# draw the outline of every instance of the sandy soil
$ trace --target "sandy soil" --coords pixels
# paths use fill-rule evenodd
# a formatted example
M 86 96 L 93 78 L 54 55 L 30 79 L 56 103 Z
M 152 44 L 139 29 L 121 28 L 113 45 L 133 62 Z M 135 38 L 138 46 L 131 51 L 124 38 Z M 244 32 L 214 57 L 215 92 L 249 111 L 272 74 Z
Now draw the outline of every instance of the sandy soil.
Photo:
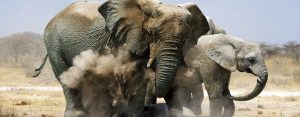
M 300 97 L 298 96 L 261 96 L 249 101 L 245 101 L 241 102 L 235 101 L 236 109 L 234 117 L 300 117 Z M 205 97 L 206 99 L 202 107 L 203 109 L 204 115 L 208 115 L 209 110 L 208 108 L 209 106 L 207 97 Z
M 15 113 L 22 116 L 33 117 L 62 117 L 65 105 L 65 104 L 61 88 L 57 87 L 19 87 L 15 88 L 11 87 L 0 87 L 0 112 Z M 291 90 L 292 91 L 265 91 L 258 97 L 250 101 L 240 102 L 235 102 L 236 106 L 235 117 L 300 117 L 300 92 Z M 200 116 L 207 116 L 209 111 L 208 100 L 206 96 L 204 102 L 202 106 L 204 114 Z M 187 109 L 185 109 L 186 116 L 192 116 Z M 240 91 L 232 91 L 236 94 L 239 94 Z M 159 99 L 159 102 L 164 102 L 163 99 Z

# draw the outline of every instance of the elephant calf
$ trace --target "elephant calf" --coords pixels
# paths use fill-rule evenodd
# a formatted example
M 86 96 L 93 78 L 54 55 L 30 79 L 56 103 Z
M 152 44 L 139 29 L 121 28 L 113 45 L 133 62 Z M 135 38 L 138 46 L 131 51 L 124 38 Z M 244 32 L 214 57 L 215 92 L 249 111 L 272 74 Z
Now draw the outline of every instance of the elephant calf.
M 210 102 L 210 117 L 232 117 L 235 109 L 233 100 L 242 101 L 250 100 L 259 95 L 264 88 L 266 84 L 268 78 L 268 74 L 260 46 L 258 44 L 246 42 L 236 37 L 228 35 L 220 34 L 213 35 L 208 35 L 200 37 L 196 46 L 188 51 L 184 57 L 184 60 L 187 66 L 192 69 L 195 69 L 196 74 L 198 74 L 200 79 L 204 82 L 209 98 Z M 237 70 L 241 72 L 245 72 L 250 73 L 258 77 L 256 86 L 254 90 L 249 94 L 245 96 L 239 97 L 232 97 L 228 88 L 231 73 Z M 190 87 L 192 87 L 191 91 L 193 95 L 193 100 L 197 100 L 201 101 L 203 98 L 203 94 L 201 85 L 199 86 L 195 85 Z M 193 102 L 194 106 L 201 108 L 201 102 Z M 222 115 L 222 108 L 224 108 L 224 111 Z

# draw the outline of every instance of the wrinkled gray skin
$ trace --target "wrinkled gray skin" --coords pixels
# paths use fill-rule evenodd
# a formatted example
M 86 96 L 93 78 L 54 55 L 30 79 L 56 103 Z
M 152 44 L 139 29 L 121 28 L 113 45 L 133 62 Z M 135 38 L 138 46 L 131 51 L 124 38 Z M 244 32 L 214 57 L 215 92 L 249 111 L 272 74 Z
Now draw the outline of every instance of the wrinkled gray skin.
M 177 73 L 174 83 L 170 92 L 173 95 L 164 97 L 168 105 L 172 105 L 170 110 L 174 115 L 172 116 L 182 116 L 182 106 L 190 108 L 197 114 L 201 114 L 201 107 L 203 96 L 202 82 L 204 82 L 206 90 L 207 90 L 210 102 L 210 117 L 232 117 L 234 113 L 235 108 L 233 100 L 244 101 L 252 99 L 258 95 L 263 90 L 268 78 L 268 74 L 260 48 L 258 44 L 250 43 L 229 35 L 219 34 L 207 35 L 200 37 L 197 45 L 189 50 L 184 55 L 184 60 L 187 66 L 180 66 Z M 236 70 L 249 73 L 250 73 L 258 77 L 259 80 L 254 90 L 249 95 L 238 97 L 232 97 L 228 88 L 231 72 Z M 156 99 L 147 97 L 145 101 L 150 100 L 149 102 L 153 103 Z M 192 98 L 190 97 L 192 92 Z M 222 107 L 224 110 L 222 113 Z
M 204 97 L 202 86 L 202 84 L 197 84 L 199 85 L 196 85 L 190 89 L 192 91 L 192 95 L 193 95 L 187 107 L 194 111 L 194 113 L 199 114 L 203 113 L 202 112 L 202 108 L 201 107 Z M 208 16 L 206 16 L 206 18 L 208 22 L 209 26 L 209 30 L 206 35 L 221 34 L 227 34 L 225 30 L 221 27 L 215 24 L 213 20 Z
M 258 44 L 246 42 L 238 38 L 232 36 L 220 34 L 213 35 L 209 35 L 203 36 L 199 39 L 197 46 L 189 50 L 185 55 L 184 60 L 189 68 L 191 68 L 195 70 L 196 77 L 199 77 L 204 83 L 209 97 L 210 103 L 210 117 L 232 117 L 234 113 L 235 108 L 233 100 L 244 101 L 252 99 L 259 95 L 264 88 L 266 84 L 268 78 L 268 74 L 262 53 L 260 48 Z M 256 87 L 251 93 L 245 96 L 239 97 L 232 97 L 229 91 L 228 87 L 230 79 L 231 72 L 237 71 L 236 70 L 253 74 L 258 78 Z M 203 93 L 201 85 L 192 86 L 191 92 L 196 100 L 203 100 Z M 201 101 L 199 106 L 199 102 L 193 102 L 190 104 L 195 104 L 196 108 L 191 106 L 195 112 L 195 109 L 201 107 Z M 222 113 L 222 108 L 224 109 L 223 114 Z
M 196 44 L 198 38 L 209 30 L 207 22 L 198 7 L 194 4 L 189 4 L 178 6 L 162 4 L 158 1 L 137 0 L 110 0 L 102 4 L 95 2 L 80 2 L 70 5 L 53 18 L 48 24 L 45 30 L 44 36 L 44 40 L 51 65 L 57 79 L 60 81 L 59 76 L 71 66 L 73 58 L 81 52 L 90 49 L 98 51 L 101 55 L 107 45 L 116 52 L 120 46 L 125 46 L 129 51 L 135 60 L 148 60 L 149 56 L 149 44 L 154 43 L 158 45 L 155 56 L 155 65 L 156 72 L 155 76 L 156 80 L 153 92 L 157 97 L 161 97 L 166 96 L 173 82 L 179 64 L 183 62 L 180 58 L 182 58 L 182 51 L 188 50 L 192 45 Z M 81 100 L 81 90 L 70 89 L 62 85 L 66 101 L 65 117 L 69 117 L 86 116 Z M 129 102 L 130 111 L 128 116 L 133 117 L 142 116 L 145 93 L 138 95 Z
M 191 109 L 197 114 L 201 114 L 202 112 L 201 105 L 204 97 L 203 93 L 202 84 L 198 82 L 202 82 L 202 78 L 198 78 L 197 74 L 193 74 L 192 76 L 197 78 L 198 79 L 193 79 L 187 76 L 183 75 L 186 71 L 190 72 L 191 68 L 190 68 L 185 65 L 180 65 L 175 80 L 177 80 L 173 85 L 169 94 L 167 97 L 164 97 L 167 102 L 170 112 L 169 114 L 172 116 L 183 116 L 182 113 L 182 105 Z M 226 31 L 222 28 L 216 25 L 215 24 L 213 20 L 209 17 L 207 15 L 206 19 L 209 25 L 209 30 L 206 34 L 206 35 L 219 34 L 226 34 Z M 148 84 L 148 85 L 145 104 L 156 104 L 156 98 L 153 93 L 152 95 L 151 89 L 154 81 L 153 78 Z M 183 51 L 184 55 L 185 55 L 187 51 Z M 190 96 L 193 91 L 193 97 Z M 189 80 L 188 79 L 192 81 L 187 82 L 185 82 Z

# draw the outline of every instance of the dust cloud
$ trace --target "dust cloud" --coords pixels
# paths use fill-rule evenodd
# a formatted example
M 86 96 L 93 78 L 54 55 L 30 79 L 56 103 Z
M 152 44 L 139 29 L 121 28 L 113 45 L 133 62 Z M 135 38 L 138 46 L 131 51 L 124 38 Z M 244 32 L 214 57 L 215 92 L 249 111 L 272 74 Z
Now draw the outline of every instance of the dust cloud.
M 175 86 L 177 87 L 190 88 L 192 86 L 199 85 L 197 84 L 201 83 L 201 79 L 198 73 L 197 73 L 198 71 L 196 69 L 187 67 L 185 66 L 179 66 L 174 83 Z
M 89 50 L 83 52 L 79 55 L 74 58 L 73 62 L 73 66 L 63 73 L 60 77 L 63 84 L 70 88 L 75 89 L 79 89 L 81 92 L 81 97 L 84 107 L 87 112 L 89 117 L 110 116 L 118 116 L 124 114 L 127 110 L 128 101 L 133 95 L 137 93 L 138 89 L 145 86 L 148 80 L 144 78 L 144 70 L 145 62 L 141 61 L 134 60 L 127 51 L 120 49 L 116 57 L 108 50 L 105 55 L 100 55 L 96 52 Z

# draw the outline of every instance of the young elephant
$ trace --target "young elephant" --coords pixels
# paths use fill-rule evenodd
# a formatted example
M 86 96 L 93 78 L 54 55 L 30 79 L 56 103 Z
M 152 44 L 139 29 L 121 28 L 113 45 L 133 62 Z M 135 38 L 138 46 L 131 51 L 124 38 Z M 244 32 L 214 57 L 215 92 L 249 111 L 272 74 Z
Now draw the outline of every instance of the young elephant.
M 244 101 L 252 99 L 261 93 L 265 86 L 268 78 L 268 74 L 261 50 L 258 44 L 246 42 L 238 38 L 232 36 L 221 34 L 217 34 L 213 35 L 208 35 L 200 37 L 196 46 L 188 51 L 184 56 L 184 60 L 187 66 L 192 69 L 195 69 L 195 71 L 203 81 L 209 97 L 210 103 L 210 117 L 232 117 L 234 113 L 235 108 L 233 100 Z M 231 96 L 228 87 L 231 73 L 237 70 L 241 72 L 245 72 L 250 73 L 258 77 L 256 86 L 254 90 L 249 94 L 245 96 L 239 97 L 235 97 Z M 194 100 L 203 100 L 203 93 L 201 85 L 193 85 L 191 90 Z M 193 108 L 197 107 L 201 109 L 201 101 L 199 105 L 195 104 Z M 224 108 L 224 111 L 222 115 L 222 108 Z

